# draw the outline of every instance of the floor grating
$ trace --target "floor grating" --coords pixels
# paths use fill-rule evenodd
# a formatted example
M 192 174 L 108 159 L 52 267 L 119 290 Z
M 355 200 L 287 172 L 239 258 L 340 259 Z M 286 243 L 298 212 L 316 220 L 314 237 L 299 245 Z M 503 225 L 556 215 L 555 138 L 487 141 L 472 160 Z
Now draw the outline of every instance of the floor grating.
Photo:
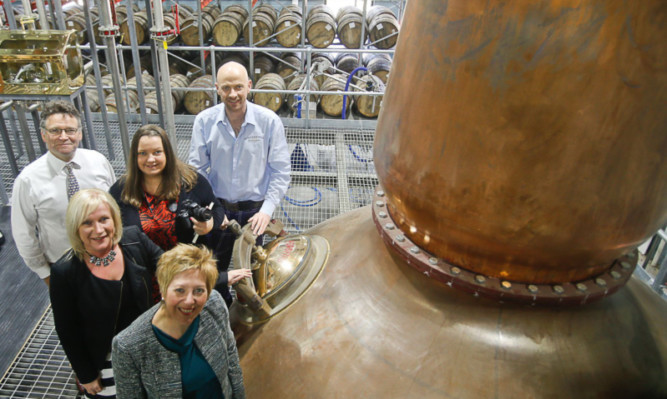
M 49 307 L 5 374 L 0 381 L 0 398 L 76 398 L 78 393 L 74 380 L 74 375 L 54 329 L 53 317 Z

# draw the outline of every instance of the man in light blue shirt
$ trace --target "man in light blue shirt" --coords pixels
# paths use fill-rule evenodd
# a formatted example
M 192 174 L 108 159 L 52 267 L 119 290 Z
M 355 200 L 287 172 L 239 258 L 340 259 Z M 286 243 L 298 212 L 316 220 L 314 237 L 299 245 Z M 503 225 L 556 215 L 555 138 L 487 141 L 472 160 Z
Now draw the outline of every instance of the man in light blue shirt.
M 242 226 L 250 222 L 254 234 L 258 236 L 264 233 L 274 211 L 286 193 L 290 180 L 290 158 L 283 125 L 279 117 L 273 111 L 246 101 L 252 84 L 244 66 L 235 62 L 228 62 L 218 70 L 216 88 L 223 103 L 200 112 L 194 122 L 189 158 L 189 163 L 208 179 L 216 196 L 222 201 L 228 219 L 236 219 Z M 230 261 L 234 238 L 231 232 L 224 231 L 216 252 L 221 270 L 226 270 Z

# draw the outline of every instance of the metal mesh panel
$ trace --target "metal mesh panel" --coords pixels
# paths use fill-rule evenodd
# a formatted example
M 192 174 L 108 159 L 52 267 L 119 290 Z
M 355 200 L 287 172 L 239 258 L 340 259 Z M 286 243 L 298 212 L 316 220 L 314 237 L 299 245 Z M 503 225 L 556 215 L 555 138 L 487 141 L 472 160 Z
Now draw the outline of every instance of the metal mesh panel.
M 292 181 L 285 197 L 273 216 L 283 221 L 286 230 L 292 232 L 302 231 L 341 213 L 370 203 L 373 188 L 377 183 L 372 162 L 372 132 L 351 130 L 337 131 L 325 129 L 288 129 L 287 134 L 292 163 Z
M 0 397 L 5 398 L 75 398 L 78 393 L 74 380 L 74 376 L 54 328 L 52 313 L 50 307 L 46 312 L 5 374 L 0 382 Z

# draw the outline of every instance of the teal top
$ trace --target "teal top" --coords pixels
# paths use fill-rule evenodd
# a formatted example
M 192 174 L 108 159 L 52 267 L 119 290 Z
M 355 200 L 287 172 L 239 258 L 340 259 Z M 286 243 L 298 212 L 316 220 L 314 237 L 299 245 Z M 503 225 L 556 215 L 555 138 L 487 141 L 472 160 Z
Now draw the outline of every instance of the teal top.
M 224 398 L 220 384 L 213 370 L 202 354 L 198 347 L 194 344 L 194 339 L 198 331 L 200 318 L 198 315 L 180 339 L 175 339 L 162 331 L 154 325 L 152 325 L 153 330 L 159 342 L 167 349 L 178 354 L 180 359 L 183 396 L 184 399 L 215 399 Z

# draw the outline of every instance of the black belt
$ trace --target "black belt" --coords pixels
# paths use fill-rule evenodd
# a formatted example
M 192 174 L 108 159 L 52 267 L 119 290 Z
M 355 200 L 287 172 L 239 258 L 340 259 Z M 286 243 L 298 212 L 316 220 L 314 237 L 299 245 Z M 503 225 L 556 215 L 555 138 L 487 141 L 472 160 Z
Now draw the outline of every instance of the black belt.
M 231 211 L 236 212 L 243 211 L 247 211 L 260 208 L 263 204 L 263 201 L 248 201 L 230 202 L 220 198 L 219 199 L 225 209 Z

